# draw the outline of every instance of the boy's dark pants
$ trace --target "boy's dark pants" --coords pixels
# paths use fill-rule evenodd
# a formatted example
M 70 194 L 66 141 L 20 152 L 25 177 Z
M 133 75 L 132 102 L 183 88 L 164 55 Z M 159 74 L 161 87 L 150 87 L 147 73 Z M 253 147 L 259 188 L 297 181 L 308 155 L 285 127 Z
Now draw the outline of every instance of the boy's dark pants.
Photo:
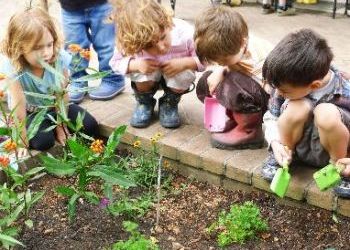
M 245 74 L 236 71 L 226 72 L 224 80 L 217 87 L 215 91 L 215 95 L 219 103 L 226 108 L 230 119 L 235 121 L 236 126 L 227 132 L 221 133 L 213 133 L 211 142 L 214 147 L 227 149 L 246 148 L 257 148 L 262 147 L 264 140 L 262 130 L 262 118 L 263 114 L 267 109 L 267 105 L 269 96 L 257 82 L 251 77 Z M 198 83 L 196 91 L 199 99 L 203 102 L 205 97 L 210 95 L 207 79 L 212 72 L 208 71 L 203 74 Z

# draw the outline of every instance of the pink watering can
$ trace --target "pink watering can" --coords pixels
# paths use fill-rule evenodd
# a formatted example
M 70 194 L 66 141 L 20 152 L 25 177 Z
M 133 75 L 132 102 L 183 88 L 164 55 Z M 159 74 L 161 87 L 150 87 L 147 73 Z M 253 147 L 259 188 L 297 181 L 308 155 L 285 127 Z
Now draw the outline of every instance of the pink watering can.
M 219 103 L 215 96 L 213 97 L 205 97 L 204 102 L 204 125 L 206 129 L 210 132 L 223 132 L 225 128 L 226 122 L 229 118 L 226 114 L 226 108 Z

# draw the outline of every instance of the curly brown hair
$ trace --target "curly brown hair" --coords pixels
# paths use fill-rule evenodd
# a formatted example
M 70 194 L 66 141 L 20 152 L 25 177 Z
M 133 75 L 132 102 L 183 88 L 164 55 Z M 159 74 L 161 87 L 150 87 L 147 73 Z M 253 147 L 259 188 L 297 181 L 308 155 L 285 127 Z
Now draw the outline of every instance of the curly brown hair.
M 237 54 L 240 50 L 246 38 L 248 38 L 248 28 L 246 22 L 240 14 L 231 8 L 226 6 L 217 6 L 215 7 L 210 7 L 198 16 L 195 23 L 195 31 L 194 38 L 197 55 L 202 62 L 210 62 L 214 61 L 219 57 L 233 55 Z
M 172 14 L 154 0 L 111 0 L 111 2 L 115 8 L 114 20 L 115 20 L 117 28 L 117 39 L 116 43 L 120 51 L 126 55 L 132 55 L 150 47 L 159 41 L 159 37 L 162 32 L 173 25 L 172 20 Z
M 12 16 L 9 22 L 5 37 L 1 45 L 1 52 L 9 58 L 16 71 L 19 72 L 29 65 L 28 64 L 23 55 L 33 50 L 34 46 L 41 40 L 46 29 L 50 32 L 54 40 L 53 42 L 54 52 L 53 61 L 56 59 L 62 44 L 54 23 L 52 19 L 47 12 L 39 8 L 31 8 L 18 12 Z

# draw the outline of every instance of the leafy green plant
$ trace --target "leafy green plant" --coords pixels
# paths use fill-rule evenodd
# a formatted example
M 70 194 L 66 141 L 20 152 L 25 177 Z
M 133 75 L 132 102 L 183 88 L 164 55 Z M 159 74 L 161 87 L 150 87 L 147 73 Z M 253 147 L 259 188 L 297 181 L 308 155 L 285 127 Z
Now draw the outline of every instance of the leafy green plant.
M 159 248 L 158 246 L 149 239 L 148 239 L 137 230 L 138 226 L 139 225 L 135 223 L 130 221 L 124 221 L 123 224 L 124 229 L 131 234 L 131 235 L 128 240 L 124 241 L 119 241 L 121 242 L 116 243 L 112 246 L 112 250 L 158 250 Z
M 1 217 L 0 222 L 0 245 L 6 249 L 8 249 L 12 246 L 17 245 L 23 245 L 22 243 L 15 239 L 18 235 L 25 225 L 29 228 L 33 228 L 33 222 L 28 217 L 29 212 L 32 207 L 44 194 L 44 192 L 38 192 L 34 193 L 29 189 L 25 188 L 26 181 L 43 170 L 43 168 L 34 168 L 21 175 L 15 170 L 8 166 L 2 168 L 2 169 L 6 175 L 8 181 L 4 183 L 0 186 L 0 213 Z M 17 223 L 24 220 L 24 224 Z
M 210 233 L 217 232 L 217 240 L 220 247 L 224 247 L 232 243 L 238 243 L 242 244 L 247 240 L 256 237 L 257 233 L 268 230 L 268 226 L 266 221 L 262 219 L 259 208 L 252 202 L 248 201 L 241 205 L 231 205 L 230 212 L 222 211 L 219 215 L 218 221 L 215 222 L 206 230 Z
M 0 184 L 0 247 L 7 249 L 16 245 L 24 245 L 16 239 L 25 226 L 29 228 L 33 227 L 33 222 L 28 217 L 29 212 L 32 207 L 44 194 L 44 192 L 33 192 L 26 187 L 28 180 L 41 172 L 43 168 L 37 167 L 23 173 L 18 173 L 18 164 L 24 164 L 25 158 L 18 158 L 18 151 L 19 147 L 28 147 L 21 131 L 25 127 L 26 121 L 19 121 L 14 114 L 16 107 L 11 110 L 6 110 L 4 101 L 0 101 L 0 121 L 1 125 L 0 130 L 0 172 L 3 173 L 5 182 Z M 32 121 L 31 125 L 27 129 L 27 139 L 29 140 L 34 137 L 37 132 L 39 125 L 42 120 L 45 112 L 43 111 L 36 114 Z M 0 97 L 4 96 L 3 90 L 0 90 Z M 14 81 L 8 81 L 7 85 L 12 83 Z M 5 89 L 8 87 L 5 84 Z
M 148 193 L 135 198 L 131 198 L 126 194 L 121 197 L 114 202 L 108 205 L 107 209 L 113 216 L 125 215 L 129 218 L 134 218 L 141 217 L 147 212 L 149 208 L 153 205 L 154 195 L 150 193 Z
M 67 140 L 68 150 L 67 158 L 57 159 L 51 156 L 41 156 L 45 168 L 48 172 L 57 176 L 70 176 L 75 175 L 77 176 L 77 180 L 76 184 L 69 186 L 58 186 L 56 189 L 57 192 L 65 196 L 69 197 L 68 208 L 68 212 L 70 220 L 74 219 L 77 200 L 81 197 L 94 204 L 99 204 L 100 200 L 97 194 L 87 189 L 89 184 L 98 180 L 101 181 L 106 194 L 111 195 L 113 185 L 117 185 L 126 188 L 136 185 L 133 181 L 126 177 L 126 172 L 122 170 L 120 166 L 123 162 L 113 154 L 120 141 L 121 137 L 125 133 L 126 126 L 121 126 L 116 128 L 110 136 L 105 147 L 104 148 L 101 140 L 95 140 L 89 148 L 83 144 L 71 139 Z

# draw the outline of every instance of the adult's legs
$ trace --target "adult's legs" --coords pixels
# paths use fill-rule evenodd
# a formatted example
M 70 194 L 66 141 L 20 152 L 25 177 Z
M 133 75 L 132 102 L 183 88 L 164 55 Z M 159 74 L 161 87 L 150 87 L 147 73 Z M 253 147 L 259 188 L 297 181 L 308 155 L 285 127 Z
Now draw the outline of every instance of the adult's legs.
M 66 43 L 66 47 L 71 44 L 78 44 L 81 48 L 86 49 L 90 49 L 90 44 L 89 29 L 86 16 L 84 10 L 72 11 L 67 11 L 62 8 L 62 22 L 65 39 Z M 71 101 L 75 103 L 80 103 L 83 99 L 86 93 L 78 91 L 80 88 L 89 86 L 87 82 L 73 82 L 70 87 L 69 96 Z M 83 76 L 87 74 L 85 70 L 88 67 L 89 61 L 83 58 L 78 63 L 73 60 L 70 66 L 70 70 L 72 75 L 73 80 Z
M 112 20 L 109 18 L 112 12 L 112 8 L 110 4 L 106 3 L 107 4 L 98 5 L 90 9 L 88 15 L 89 19 L 89 23 L 91 31 L 91 39 L 94 49 L 97 53 L 99 62 L 99 71 L 110 71 L 110 73 L 102 79 L 99 87 L 89 92 L 90 99 L 105 100 L 111 99 L 124 90 L 125 86 L 124 76 L 113 72 L 109 64 L 110 59 L 113 55 L 115 47 L 115 26 Z

